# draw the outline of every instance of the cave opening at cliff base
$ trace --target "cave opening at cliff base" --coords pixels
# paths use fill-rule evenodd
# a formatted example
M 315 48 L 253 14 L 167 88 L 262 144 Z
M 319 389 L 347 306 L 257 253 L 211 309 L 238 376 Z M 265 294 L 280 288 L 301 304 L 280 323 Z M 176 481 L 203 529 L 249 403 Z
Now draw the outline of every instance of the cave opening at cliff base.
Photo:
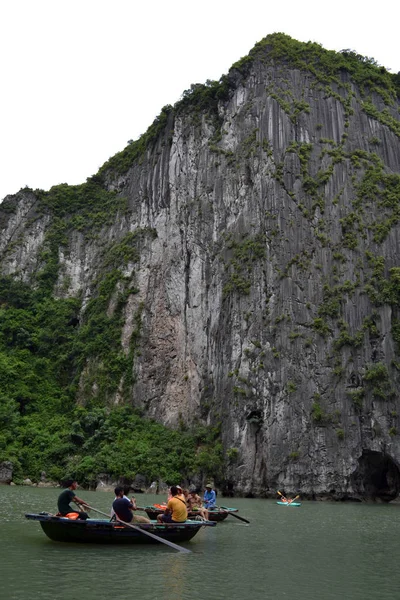
M 388 502 L 392 500 L 398 496 L 400 492 L 400 471 L 398 466 L 390 456 L 382 452 L 367 450 L 363 450 L 362 455 L 359 459 L 359 463 L 358 467 L 351 477 L 351 481 L 352 487 L 355 493 L 366 499 Z

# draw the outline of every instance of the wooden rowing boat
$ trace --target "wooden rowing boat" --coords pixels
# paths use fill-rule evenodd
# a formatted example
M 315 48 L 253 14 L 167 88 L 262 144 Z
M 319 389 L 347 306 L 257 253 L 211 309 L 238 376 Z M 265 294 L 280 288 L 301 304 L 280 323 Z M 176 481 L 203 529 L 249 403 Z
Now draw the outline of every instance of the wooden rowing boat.
M 164 524 L 152 523 L 135 523 L 135 528 L 124 526 L 117 522 L 101 519 L 73 520 L 63 517 L 59 517 L 47 513 L 25 514 L 26 519 L 39 522 L 45 534 L 54 541 L 63 542 L 77 542 L 105 544 L 141 544 L 158 543 L 155 539 L 139 531 L 144 530 L 157 536 L 162 539 L 175 543 L 185 542 L 190 540 L 197 534 L 201 527 L 208 526 L 215 526 L 217 523 L 194 521 L 189 520 L 183 523 L 168 523 Z
M 224 509 L 216 507 L 215 509 L 208 509 L 209 517 L 209 521 L 216 522 L 220 522 L 226 519 L 230 513 L 235 513 L 239 510 L 235 508 L 224 508 Z M 156 521 L 158 515 L 163 513 L 166 507 L 159 505 L 151 505 L 153 506 L 148 506 L 143 509 L 146 513 L 149 518 Z M 196 510 L 188 514 L 192 518 L 196 516 Z

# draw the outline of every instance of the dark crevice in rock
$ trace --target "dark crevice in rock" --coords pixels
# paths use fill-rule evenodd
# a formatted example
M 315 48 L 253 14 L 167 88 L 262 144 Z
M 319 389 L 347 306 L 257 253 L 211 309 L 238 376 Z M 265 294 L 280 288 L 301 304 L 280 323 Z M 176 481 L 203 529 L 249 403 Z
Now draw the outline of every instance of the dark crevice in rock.
M 362 497 L 372 500 L 379 500 L 387 502 L 397 497 L 400 491 L 400 469 L 391 457 L 384 453 L 370 450 L 364 450 L 359 460 L 359 466 L 352 476 L 352 485 L 354 492 Z

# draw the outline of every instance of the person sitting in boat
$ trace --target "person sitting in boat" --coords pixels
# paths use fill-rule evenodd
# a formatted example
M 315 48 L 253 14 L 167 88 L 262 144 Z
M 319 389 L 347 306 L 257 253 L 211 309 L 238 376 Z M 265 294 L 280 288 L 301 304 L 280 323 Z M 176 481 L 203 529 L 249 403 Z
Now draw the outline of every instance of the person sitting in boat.
M 203 504 L 204 508 L 208 509 L 212 509 L 215 508 L 216 504 L 216 493 L 211 483 L 206 484 L 206 489 L 204 493 L 203 500 Z
M 204 520 L 209 520 L 208 510 L 202 507 L 202 502 L 201 497 L 197 494 L 196 490 L 189 491 L 189 496 L 187 502 L 189 511 L 195 514 L 195 515 L 199 514 Z
M 171 494 L 171 497 L 167 504 L 167 507 L 163 514 L 157 515 L 157 521 L 161 523 L 181 523 L 186 521 L 188 515 L 186 503 L 179 493 L 177 486 L 171 486 L 170 490 Z
M 183 497 L 183 488 L 179 485 L 175 485 L 178 491 L 178 495 Z M 172 497 L 171 490 L 171 489 L 172 488 L 169 488 L 168 493 L 167 500 L 167 504 Z
M 76 496 L 75 491 L 79 485 L 76 480 L 71 479 L 65 481 L 64 484 L 66 488 L 58 497 L 58 515 L 61 516 L 67 517 L 71 519 L 81 519 L 85 520 L 89 518 L 89 516 L 86 512 L 74 510 L 70 505 L 71 502 L 73 502 L 84 507 L 88 507 L 88 505 L 85 501 L 81 499 Z
M 151 521 L 146 517 L 139 515 L 133 515 L 134 511 L 138 510 L 136 504 L 136 500 L 133 496 L 130 500 L 125 494 L 125 490 L 128 494 L 129 488 L 125 489 L 121 486 L 117 486 L 114 491 L 115 493 L 115 499 L 113 503 L 112 508 L 113 512 L 117 519 L 130 523 L 132 522 L 139 523 L 150 523 Z
M 280 497 L 282 502 L 289 504 L 293 502 L 293 499 L 287 499 L 284 495 L 283 497 L 282 493 Z
M 123 489 L 123 498 L 131 502 L 131 500 L 128 495 L 130 490 L 130 487 L 128 486 L 124 486 Z M 112 505 L 110 515 L 111 520 L 115 520 L 115 512 Z M 114 500 L 118 499 L 117 498 L 117 496 L 115 496 Z M 134 497 L 132 498 L 135 500 L 136 500 Z
M 133 496 L 131 500 L 128 495 L 130 490 L 130 486 L 124 486 L 123 489 L 123 498 L 129 502 L 132 502 L 133 505 L 136 506 L 136 500 Z M 111 520 L 115 520 L 116 513 L 115 512 L 112 505 L 110 515 Z M 114 500 L 116 500 L 118 496 L 115 496 Z

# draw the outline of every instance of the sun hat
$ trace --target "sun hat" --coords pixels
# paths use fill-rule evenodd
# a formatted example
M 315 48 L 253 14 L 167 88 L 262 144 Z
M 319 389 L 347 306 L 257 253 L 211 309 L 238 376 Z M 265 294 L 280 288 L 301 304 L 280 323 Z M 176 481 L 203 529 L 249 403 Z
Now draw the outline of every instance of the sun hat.
M 211 483 L 210 483 L 207 483 L 206 488 L 211 488 L 212 490 L 213 486 Z

